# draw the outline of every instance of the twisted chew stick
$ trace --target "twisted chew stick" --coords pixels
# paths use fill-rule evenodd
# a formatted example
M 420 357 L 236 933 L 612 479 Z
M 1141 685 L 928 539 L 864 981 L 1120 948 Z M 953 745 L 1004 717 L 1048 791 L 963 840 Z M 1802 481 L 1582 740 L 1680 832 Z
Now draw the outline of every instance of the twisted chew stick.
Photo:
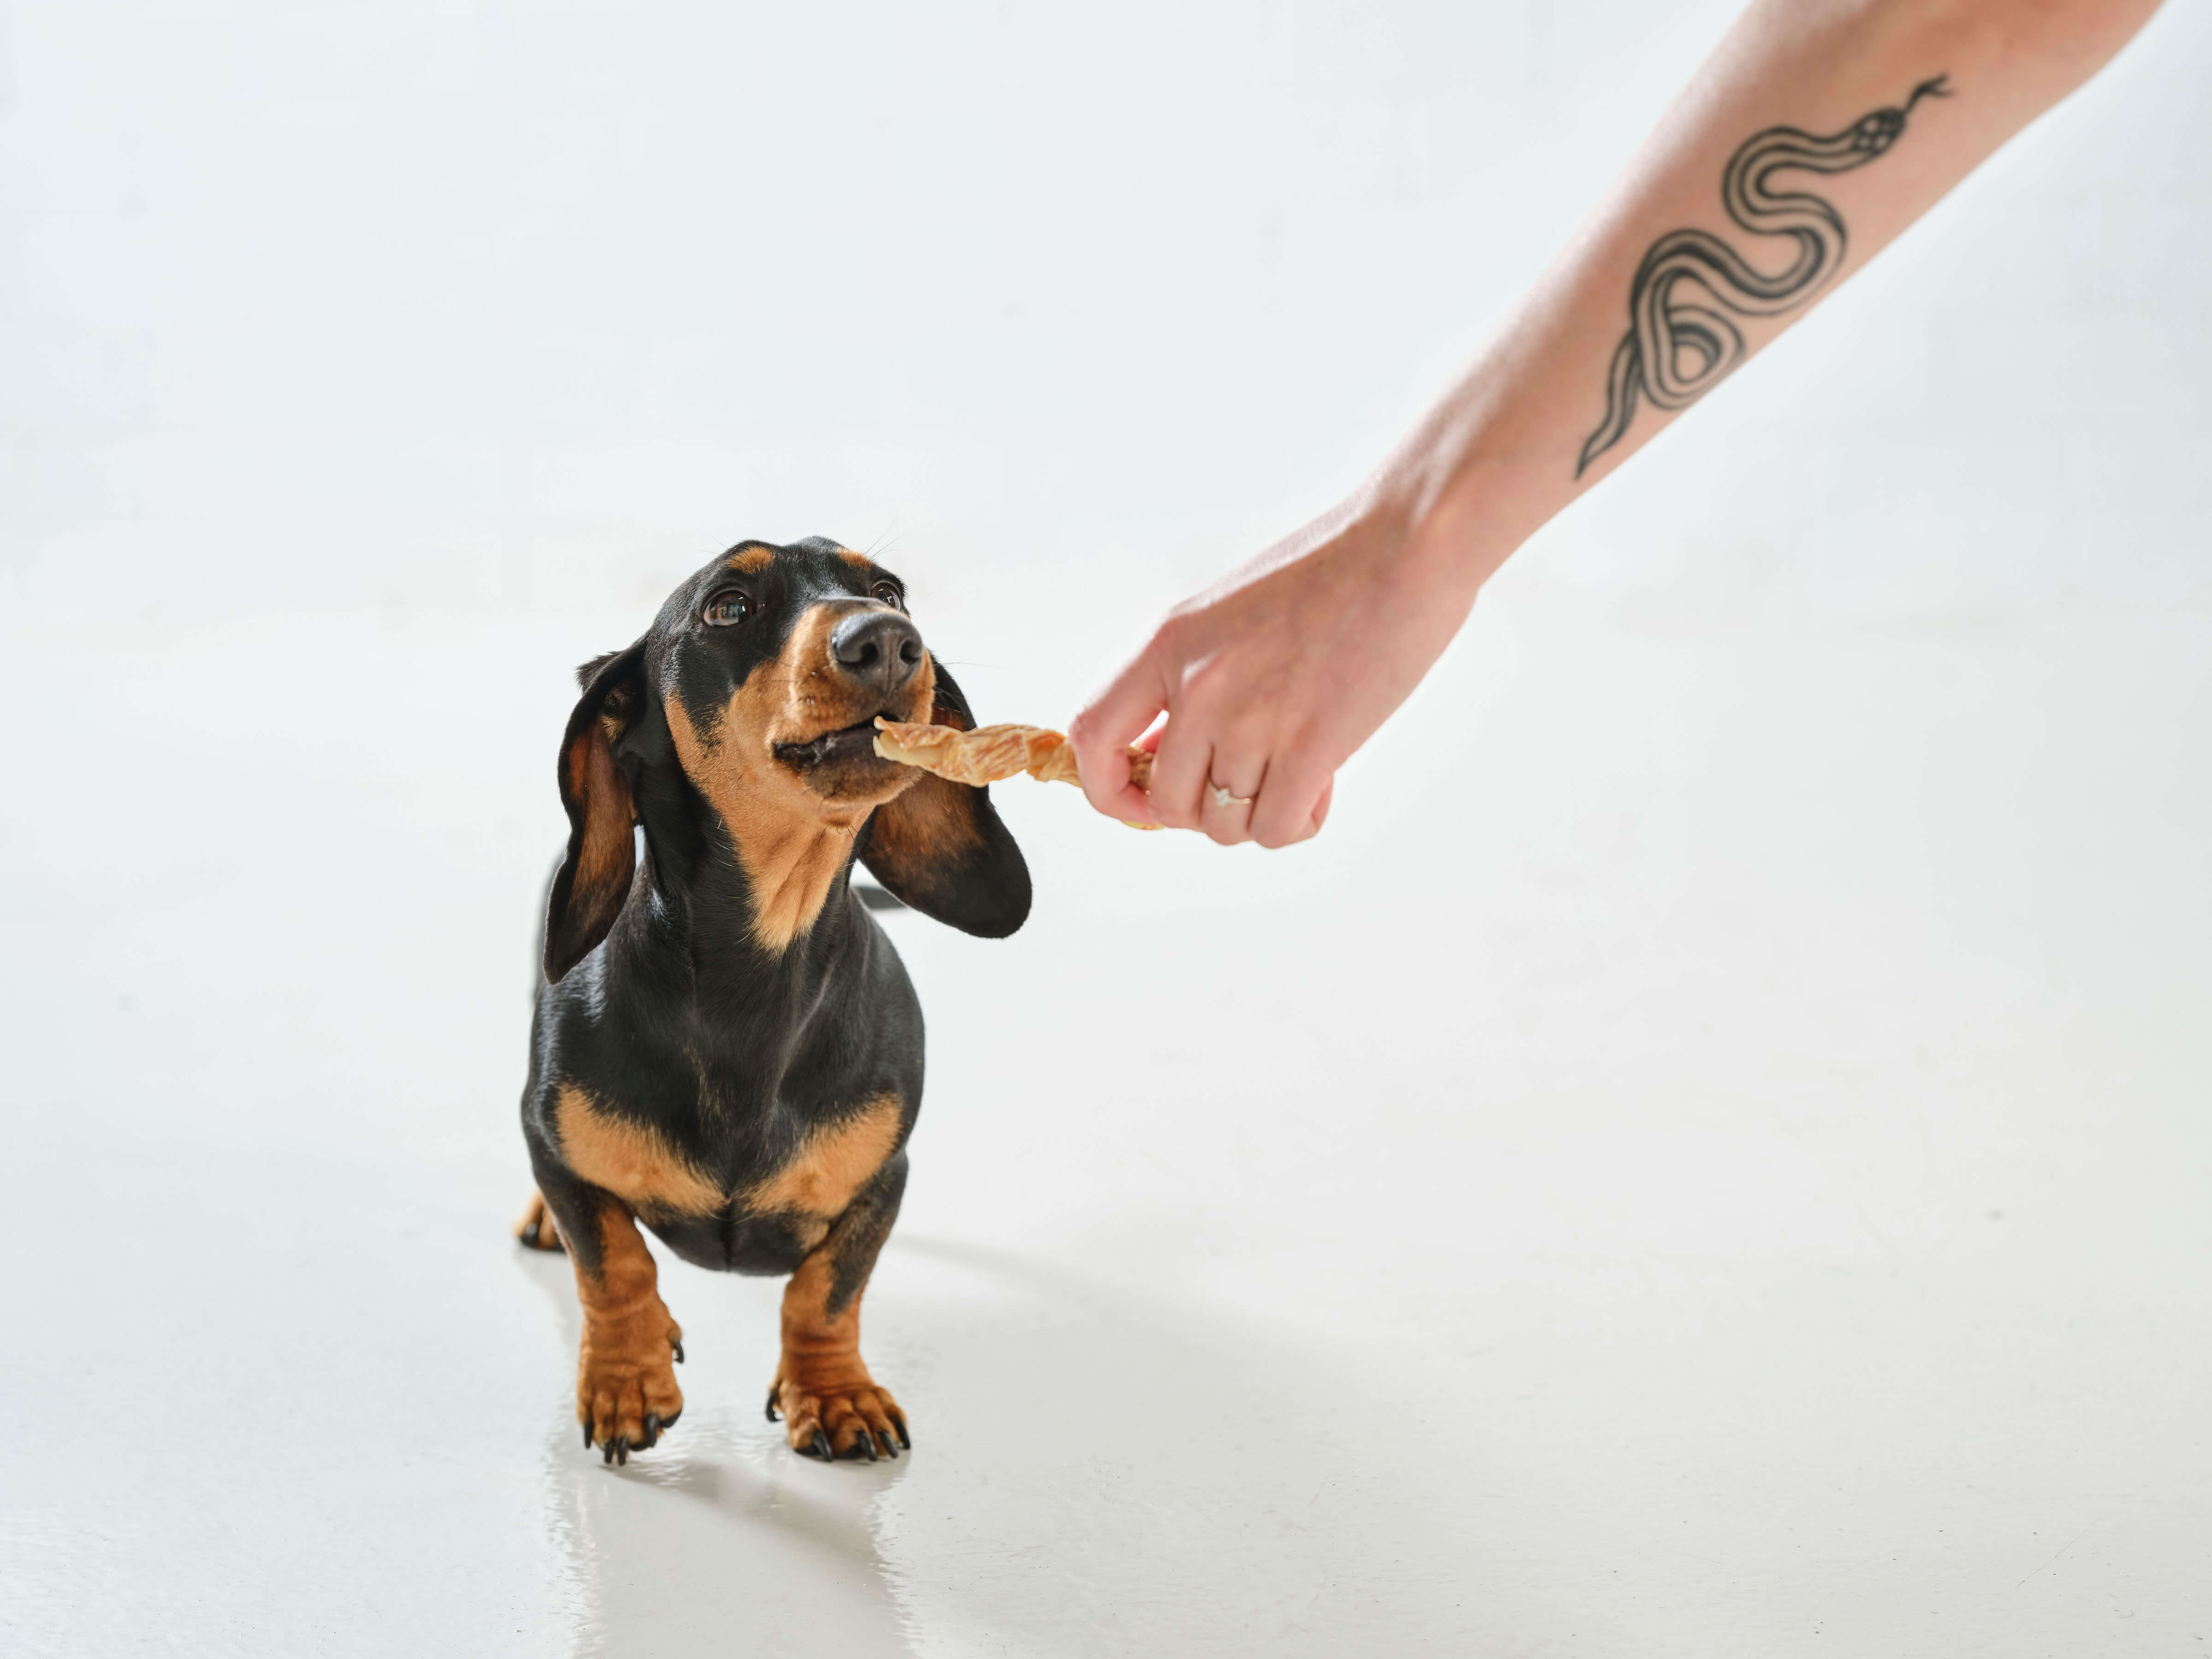
M 1038 726 L 1014 724 L 991 726 L 964 732 L 937 725 L 889 721 L 878 717 L 874 751 L 883 758 L 919 768 L 957 783 L 981 786 L 1025 773 L 1041 781 L 1080 784 L 1073 747 L 1062 733 Z M 1148 787 L 1153 758 L 1149 751 L 1130 748 L 1131 781 L 1139 788 Z

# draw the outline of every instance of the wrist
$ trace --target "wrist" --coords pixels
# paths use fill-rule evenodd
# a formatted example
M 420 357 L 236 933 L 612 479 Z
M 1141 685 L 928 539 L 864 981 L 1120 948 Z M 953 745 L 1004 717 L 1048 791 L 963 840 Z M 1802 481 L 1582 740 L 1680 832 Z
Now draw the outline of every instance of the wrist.
M 1512 520 L 1510 477 L 1471 445 L 1446 467 L 1433 453 L 1415 465 L 1388 466 L 1347 502 L 1347 517 L 1397 577 L 1423 591 L 1471 605 L 1480 587 L 1534 528 L 1518 529 Z

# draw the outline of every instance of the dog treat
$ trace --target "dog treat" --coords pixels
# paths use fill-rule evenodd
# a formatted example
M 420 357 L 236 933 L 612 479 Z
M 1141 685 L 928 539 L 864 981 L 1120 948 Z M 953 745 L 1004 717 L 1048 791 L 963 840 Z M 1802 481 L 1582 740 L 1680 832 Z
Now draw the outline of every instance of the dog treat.
M 923 769 L 956 782 L 979 787 L 1024 773 L 1042 781 L 1080 782 L 1073 746 L 1062 732 L 1021 724 L 994 725 L 964 732 L 938 725 L 889 721 L 878 717 L 874 747 L 878 757 Z M 1131 781 L 1139 788 L 1148 788 L 1153 757 L 1148 751 L 1130 748 Z

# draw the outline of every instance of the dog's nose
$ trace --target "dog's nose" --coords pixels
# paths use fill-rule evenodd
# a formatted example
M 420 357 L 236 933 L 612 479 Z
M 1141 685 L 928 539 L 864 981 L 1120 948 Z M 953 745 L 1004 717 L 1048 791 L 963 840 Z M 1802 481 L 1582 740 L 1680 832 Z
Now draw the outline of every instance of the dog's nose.
M 904 617 L 891 611 L 869 611 L 849 616 L 837 625 L 830 640 L 833 656 L 847 674 L 864 684 L 887 694 L 905 685 L 919 670 L 925 653 L 917 629 Z

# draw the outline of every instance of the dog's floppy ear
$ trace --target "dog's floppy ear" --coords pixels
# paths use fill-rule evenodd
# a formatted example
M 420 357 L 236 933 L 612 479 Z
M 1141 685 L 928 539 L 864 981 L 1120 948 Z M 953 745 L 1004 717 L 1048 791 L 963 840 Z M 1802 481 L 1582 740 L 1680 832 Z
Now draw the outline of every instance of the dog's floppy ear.
M 626 650 L 598 657 L 578 670 L 584 692 L 572 714 L 562 744 L 558 769 L 559 793 L 572 826 L 566 852 L 551 888 L 544 941 L 544 966 L 548 982 L 556 982 L 605 938 L 628 893 L 635 872 L 634 805 L 630 786 L 614 755 L 614 747 L 642 707 L 642 640 Z
M 926 773 L 872 815 L 861 847 L 860 860 L 881 884 L 911 908 L 971 934 L 989 938 L 1009 936 L 1024 922 L 1030 907 L 1032 886 L 1024 856 L 989 801 L 988 787 L 961 785 Z M 932 723 L 968 731 L 975 723 L 964 696 L 940 663 L 937 668 Z

